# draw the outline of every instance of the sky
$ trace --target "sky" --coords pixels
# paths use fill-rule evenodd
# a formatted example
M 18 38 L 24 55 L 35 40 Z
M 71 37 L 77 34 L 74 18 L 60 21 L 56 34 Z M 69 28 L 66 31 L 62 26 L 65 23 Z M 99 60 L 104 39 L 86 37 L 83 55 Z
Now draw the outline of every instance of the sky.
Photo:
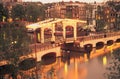
M 26 2 L 28 1 L 37 2 L 38 1 L 44 3 L 45 3 L 58 2 L 63 1 L 61 0 L 22 0 Z M 98 2 L 102 2 L 106 0 L 70 0 L 73 1 L 86 2 L 90 3 L 88 2 L 94 2 L 94 1 Z M 71 1 L 69 0 L 62 0 L 65 1 Z

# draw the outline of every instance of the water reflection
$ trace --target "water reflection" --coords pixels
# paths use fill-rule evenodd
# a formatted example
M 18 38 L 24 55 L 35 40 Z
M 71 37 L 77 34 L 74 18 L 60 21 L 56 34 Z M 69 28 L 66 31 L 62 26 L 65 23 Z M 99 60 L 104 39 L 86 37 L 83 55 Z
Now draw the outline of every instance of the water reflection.
M 109 51 L 111 52 L 113 51 L 114 47 L 112 46 L 105 49 L 104 48 L 99 50 L 98 50 L 94 53 L 92 53 L 90 57 L 91 59 L 88 60 L 87 55 L 86 53 L 74 52 L 68 52 L 70 53 L 65 52 L 64 56 L 60 58 L 57 58 L 56 60 L 56 64 L 55 64 L 51 66 L 51 65 L 48 66 L 48 70 L 51 70 L 49 69 L 53 66 L 54 67 L 55 71 L 54 73 L 57 75 L 53 76 L 53 78 L 46 78 L 49 79 L 99 79 L 97 78 L 102 79 L 107 79 L 104 76 L 104 74 L 106 70 L 106 64 L 107 66 L 111 59 L 111 53 L 104 53 Z M 109 48 L 109 50 L 107 49 Z M 48 72 L 47 70 L 46 72 Z
M 107 63 L 107 57 L 105 56 L 103 56 L 103 65 L 106 65 Z
M 64 66 L 65 75 L 66 75 L 68 71 L 68 66 L 66 62 Z
M 74 56 L 73 53 L 70 53 L 71 58 L 67 61 L 67 60 L 65 61 L 60 61 L 60 59 L 62 60 L 62 58 L 61 58 L 57 59 L 57 64 L 53 65 L 53 67 L 54 67 L 56 71 L 54 73 L 57 75 L 52 77 L 54 78 L 47 77 L 47 79 L 97 79 L 99 77 L 101 79 L 106 79 L 103 77 L 104 71 L 105 73 L 105 69 L 104 65 L 108 63 L 106 63 L 107 61 L 107 57 L 109 56 L 104 55 L 106 56 L 99 56 L 101 57 L 91 59 L 87 62 L 85 62 L 84 54 L 83 56 L 79 55 L 80 57 L 76 57 L 74 52 Z M 50 67 L 45 67 L 48 68 L 49 71 L 52 66 Z M 78 56 L 79 53 L 76 53 L 77 56 Z M 47 71 L 46 71 L 47 73 L 49 72 Z M 84 59 L 84 63 L 83 61 Z

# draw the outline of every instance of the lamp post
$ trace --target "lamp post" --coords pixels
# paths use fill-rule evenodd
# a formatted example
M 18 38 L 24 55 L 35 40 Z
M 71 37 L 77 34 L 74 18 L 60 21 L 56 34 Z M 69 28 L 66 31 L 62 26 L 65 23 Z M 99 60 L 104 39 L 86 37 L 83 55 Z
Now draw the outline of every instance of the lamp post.
M 38 69 L 37 66 L 37 57 L 36 44 L 36 29 L 34 32 L 34 41 L 35 45 L 34 43 L 35 52 L 36 64 L 36 70 L 35 71 L 36 75 L 36 79 L 38 79 L 38 75 L 37 70 Z

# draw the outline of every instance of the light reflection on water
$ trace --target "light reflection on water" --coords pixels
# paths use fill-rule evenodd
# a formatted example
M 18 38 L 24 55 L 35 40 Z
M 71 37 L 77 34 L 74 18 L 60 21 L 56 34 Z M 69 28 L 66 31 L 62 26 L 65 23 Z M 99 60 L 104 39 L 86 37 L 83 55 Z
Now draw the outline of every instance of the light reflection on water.
M 110 61 L 111 59 L 111 53 L 105 54 L 100 54 L 100 57 L 99 55 L 91 56 L 91 59 L 88 60 L 87 57 L 87 55 L 85 54 L 74 52 L 70 53 L 69 52 L 69 56 L 68 54 L 65 58 L 57 58 L 56 60 L 56 64 L 55 64 L 51 66 L 49 64 L 48 70 L 52 67 L 54 67 L 55 71 L 54 73 L 57 74 L 51 79 L 107 79 L 104 77 L 104 73 L 106 72 L 106 67 Z M 103 52 L 108 50 L 101 50 L 103 51 L 99 50 L 100 51 L 95 53 L 105 53 Z M 113 48 L 112 47 L 108 47 L 110 48 L 109 50 L 113 52 Z M 46 78 L 48 79 L 47 76 Z
M 103 65 L 106 65 L 107 63 L 107 57 L 105 56 L 103 56 Z
M 86 59 L 83 57 L 85 56 L 75 57 L 75 53 L 73 58 L 72 56 L 70 59 L 71 60 L 65 61 L 64 60 L 64 64 L 61 58 L 58 58 L 56 62 L 58 63 L 54 65 L 50 66 L 52 67 L 47 67 L 49 68 L 54 67 L 56 71 L 53 73 L 56 73 L 56 77 L 52 79 L 99 79 L 97 78 L 101 79 L 105 79 L 103 75 L 105 71 L 105 66 L 107 63 L 107 59 L 109 56 L 110 55 L 106 56 L 101 56 L 97 58 L 98 57 L 88 60 L 89 61 L 80 62 Z
M 83 64 L 80 60 L 80 58 L 71 58 L 70 60 L 70 64 L 66 64 L 66 63 L 62 65 L 66 68 L 63 69 L 62 67 L 58 70 L 57 71 L 57 79 L 105 79 L 103 75 L 104 75 L 105 71 L 105 67 L 107 63 L 107 59 L 109 56 L 110 55 L 106 56 L 102 56 L 98 58 L 94 58 L 86 62 L 83 62 Z

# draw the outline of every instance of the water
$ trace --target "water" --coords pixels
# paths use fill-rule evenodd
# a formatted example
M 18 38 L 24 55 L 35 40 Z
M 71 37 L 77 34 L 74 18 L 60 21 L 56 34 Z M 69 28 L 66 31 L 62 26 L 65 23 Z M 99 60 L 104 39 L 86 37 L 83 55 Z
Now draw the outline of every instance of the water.
M 38 64 L 38 69 L 37 67 L 38 72 L 38 74 L 37 72 L 39 78 L 37 79 L 108 79 L 104 76 L 107 71 L 106 68 L 108 66 L 112 59 L 112 56 L 113 50 L 118 48 L 119 46 L 120 48 L 120 44 L 116 44 L 114 45 L 97 50 L 96 51 L 94 50 L 91 52 L 90 59 L 87 58 L 87 54 L 85 52 L 81 53 L 83 52 L 74 52 L 66 51 L 65 53 L 65 51 L 61 53 L 62 57 L 60 57 L 53 59 L 48 57 L 48 59 L 43 62 L 42 65 L 39 63 Z M 35 76 L 36 73 L 34 69 L 31 69 L 31 70 L 24 72 L 24 74 L 23 79 L 30 79 L 30 77 L 33 78 L 35 78 L 36 74 Z
M 68 54 L 66 55 L 65 56 L 61 58 L 61 57 L 56 59 L 56 60 L 57 61 L 52 64 L 48 65 L 44 65 L 43 68 L 43 79 L 106 79 L 104 75 L 104 74 L 106 71 L 106 67 L 110 61 L 111 59 L 111 53 L 107 54 L 99 55 L 101 56 L 94 57 L 88 60 L 86 54 L 81 53 L 77 52 L 69 52 L 71 53 L 66 52 L 64 52 Z M 54 71 L 51 73 L 49 72 Z

